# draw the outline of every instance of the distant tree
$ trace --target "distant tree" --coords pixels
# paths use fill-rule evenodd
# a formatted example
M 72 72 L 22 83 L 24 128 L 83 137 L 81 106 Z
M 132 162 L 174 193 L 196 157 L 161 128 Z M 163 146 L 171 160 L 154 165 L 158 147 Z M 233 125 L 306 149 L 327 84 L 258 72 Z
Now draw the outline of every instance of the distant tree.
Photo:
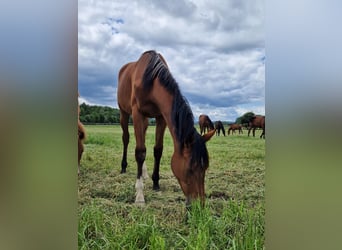
M 114 116 L 110 115 L 111 116 L 105 117 L 107 118 L 107 122 L 110 123 L 114 123 L 115 121 Z
M 89 114 L 85 114 L 87 115 L 81 115 L 80 118 L 81 122 L 86 123 L 90 123 L 92 118 L 91 119 L 91 115 Z
M 155 118 L 150 118 L 149 121 L 149 125 L 155 125 L 156 123 L 156 122 Z
M 106 106 L 100 106 L 90 105 L 83 103 L 80 106 L 80 121 L 85 124 L 90 123 L 102 123 L 100 124 L 116 123 L 114 124 L 120 123 L 120 110 L 115 108 L 113 108 Z M 149 118 L 149 124 L 154 125 L 155 125 L 155 118 L 151 118 L 150 120 Z M 133 124 L 132 116 L 130 116 L 129 120 L 129 124 Z
M 235 122 L 237 124 L 242 124 L 242 116 L 240 117 L 238 117 Z
M 105 106 L 96 106 L 88 105 L 84 103 L 83 102 L 80 106 L 80 119 L 82 123 L 119 123 L 120 119 L 120 113 L 118 109 L 113 108 Z
M 113 116 L 113 123 L 119 123 L 120 121 L 119 116 Z
M 100 112 L 98 119 L 98 123 L 105 123 L 105 117 L 102 112 L 101 114 Z
M 252 117 L 253 117 L 256 115 L 252 112 L 248 112 L 242 115 L 242 116 L 237 118 L 235 122 L 235 123 L 240 124 L 248 124 Z

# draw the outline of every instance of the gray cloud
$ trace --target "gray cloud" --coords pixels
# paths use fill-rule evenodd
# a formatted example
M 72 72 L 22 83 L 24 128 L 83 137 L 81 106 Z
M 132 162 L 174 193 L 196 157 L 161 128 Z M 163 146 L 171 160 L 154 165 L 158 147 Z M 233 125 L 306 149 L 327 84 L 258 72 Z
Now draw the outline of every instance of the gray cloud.
M 184 96 L 188 99 L 192 107 L 207 113 L 215 120 L 217 116 L 224 120 L 234 120 L 246 110 L 264 113 L 265 71 L 264 27 L 263 14 L 263 1 L 189 1 L 185 0 L 173 2 L 169 1 L 132 1 L 128 3 L 121 1 L 97 1 L 79 0 L 79 89 L 83 99 L 91 103 L 116 107 L 116 95 L 117 75 L 121 66 L 130 61 L 136 61 L 145 50 L 155 49 L 164 56 L 174 77 L 179 84 Z

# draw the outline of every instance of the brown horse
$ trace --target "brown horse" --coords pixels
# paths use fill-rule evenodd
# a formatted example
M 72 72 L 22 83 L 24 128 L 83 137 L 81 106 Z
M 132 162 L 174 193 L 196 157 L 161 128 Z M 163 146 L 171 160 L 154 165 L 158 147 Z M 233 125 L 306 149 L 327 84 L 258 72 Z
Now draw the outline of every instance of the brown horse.
M 242 127 L 242 125 L 240 124 L 231 124 L 229 127 L 228 131 L 228 135 L 230 135 L 230 131 L 232 131 L 232 134 L 234 134 L 236 129 L 237 130 L 239 131 L 239 134 L 243 134 Z
M 200 134 L 206 133 L 206 129 L 208 133 L 210 131 L 213 130 L 214 130 L 214 126 L 211 120 L 208 115 L 201 114 L 199 117 Z
M 253 129 L 253 137 L 255 137 L 255 129 L 257 128 L 261 128 L 262 130 L 262 135 L 261 133 L 260 138 L 265 138 L 265 116 L 259 115 L 253 116 L 249 123 L 248 136 L 249 136 L 251 130 Z
M 80 172 L 80 162 L 84 149 L 84 145 L 83 145 L 85 138 L 85 131 L 84 127 L 79 118 L 80 112 L 80 108 L 78 105 L 78 175 Z M 78 95 L 79 97 L 79 92 Z
M 223 134 L 225 137 L 225 130 L 222 122 L 220 121 L 216 121 L 215 123 L 216 135 L 218 136 L 220 135 L 220 131 L 221 129 Z
M 181 93 L 177 83 L 171 74 L 163 57 L 154 51 L 145 51 L 136 62 L 131 62 L 125 65 L 120 69 L 119 76 L 117 97 L 120 110 L 120 121 L 123 132 L 122 140 L 123 142 L 123 154 L 121 166 L 121 173 L 125 173 L 127 165 L 127 147 L 129 142 L 128 119 L 132 113 L 136 141 L 135 158 L 137 163 L 136 198 L 135 203 L 144 203 L 143 184 L 143 177 L 146 178 L 146 167 L 144 163 L 146 155 L 145 136 L 149 117 L 155 117 L 156 121 L 156 126 L 154 152 L 154 168 L 152 177 L 153 183 L 153 189 L 159 190 L 159 171 L 160 161 L 163 150 L 163 139 L 166 126 L 168 127 L 173 140 L 174 150 L 171 160 L 171 167 L 173 172 L 179 183 L 186 198 L 186 204 L 190 205 L 191 200 L 200 198 L 203 205 L 205 196 L 204 184 L 205 172 L 209 165 L 209 157 L 205 142 L 213 136 L 214 132 L 202 136 L 195 130 L 193 114 L 188 103 Z

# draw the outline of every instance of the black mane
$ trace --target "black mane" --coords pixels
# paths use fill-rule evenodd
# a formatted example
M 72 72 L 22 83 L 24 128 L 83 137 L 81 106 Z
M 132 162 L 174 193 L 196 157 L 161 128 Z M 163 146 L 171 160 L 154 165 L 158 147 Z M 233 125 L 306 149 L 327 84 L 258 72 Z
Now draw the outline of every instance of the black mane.
M 191 165 L 206 167 L 208 167 L 209 161 L 208 153 L 206 148 L 204 139 L 199 135 L 194 126 L 194 117 L 187 100 L 181 93 L 178 84 L 170 72 L 168 68 L 161 59 L 158 53 L 154 51 L 147 51 L 143 54 L 149 54 L 150 60 L 147 66 L 142 79 L 144 89 L 149 90 L 153 87 L 153 80 L 158 77 L 159 81 L 174 98 L 173 100 L 171 116 L 173 125 L 175 126 L 176 136 L 182 150 L 186 144 L 186 146 L 192 146 L 192 150 Z

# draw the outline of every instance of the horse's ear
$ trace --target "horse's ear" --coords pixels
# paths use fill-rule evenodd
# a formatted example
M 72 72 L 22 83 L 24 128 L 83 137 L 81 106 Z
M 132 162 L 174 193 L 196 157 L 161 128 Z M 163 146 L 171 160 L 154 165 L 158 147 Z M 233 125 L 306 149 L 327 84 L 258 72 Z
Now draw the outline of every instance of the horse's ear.
M 202 137 L 205 141 L 206 143 L 209 139 L 210 140 L 211 137 L 215 134 L 216 130 L 215 128 L 214 130 L 212 130 L 207 133 L 203 135 L 202 136 Z

